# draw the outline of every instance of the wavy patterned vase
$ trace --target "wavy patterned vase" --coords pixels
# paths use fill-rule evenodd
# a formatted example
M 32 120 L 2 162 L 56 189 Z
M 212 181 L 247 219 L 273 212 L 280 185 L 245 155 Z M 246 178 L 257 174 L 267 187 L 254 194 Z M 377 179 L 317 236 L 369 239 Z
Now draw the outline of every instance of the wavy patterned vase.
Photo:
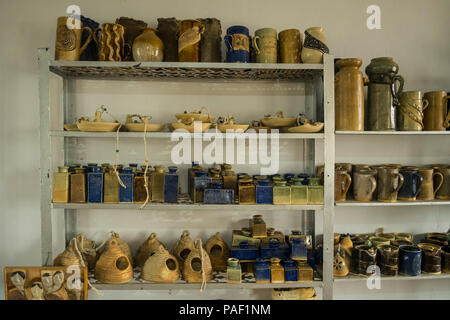
M 325 38 L 323 33 L 324 29 L 321 27 L 313 27 L 305 30 L 305 38 L 301 55 L 302 63 L 319 64 L 323 62 L 323 54 L 329 54 L 329 49 L 326 44 Z

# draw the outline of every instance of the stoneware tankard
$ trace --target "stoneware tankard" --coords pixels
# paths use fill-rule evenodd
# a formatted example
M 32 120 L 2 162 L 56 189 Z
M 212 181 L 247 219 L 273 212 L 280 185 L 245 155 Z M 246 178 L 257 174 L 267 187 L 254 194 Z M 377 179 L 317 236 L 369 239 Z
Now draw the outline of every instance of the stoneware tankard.
M 83 27 L 83 22 L 79 19 L 64 16 L 58 18 L 57 21 L 56 42 L 55 47 L 55 60 L 76 61 L 80 60 L 80 56 L 90 43 L 92 39 L 92 29 L 88 27 Z M 89 32 L 89 36 L 85 42 L 81 47 L 82 31 L 85 30 Z
M 394 167 L 383 166 L 379 166 L 377 169 L 377 200 L 383 202 L 397 202 L 398 190 L 402 187 L 404 180 L 403 175 L 399 173 L 399 169 Z

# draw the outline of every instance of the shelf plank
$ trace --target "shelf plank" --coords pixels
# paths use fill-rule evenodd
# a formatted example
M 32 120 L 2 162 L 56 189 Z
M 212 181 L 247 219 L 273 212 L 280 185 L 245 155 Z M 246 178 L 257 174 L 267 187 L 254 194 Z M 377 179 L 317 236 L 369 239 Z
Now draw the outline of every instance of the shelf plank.
M 241 205 L 237 204 L 231 205 L 197 204 L 179 204 L 157 203 L 149 203 L 141 210 L 202 210 L 209 211 L 214 210 L 243 211 L 248 212 L 249 210 L 256 211 L 289 211 L 310 210 L 314 210 L 318 211 L 323 209 L 323 205 L 262 205 L 258 204 L 250 205 Z M 52 203 L 52 209 L 77 209 L 81 210 L 86 209 L 105 209 L 140 210 L 141 204 L 128 204 L 120 203 L 116 204 L 100 203 Z
M 311 79 L 323 73 L 323 64 L 269 64 L 247 63 L 199 63 L 177 62 L 112 62 L 90 61 L 62 61 L 50 60 L 49 65 L 50 71 L 64 77 L 87 79 L 136 80 L 142 79 L 157 78 L 224 79 L 265 80 L 302 80 Z
M 347 200 L 343 202 L 336 202 L 334 206 L 343 207 L 357 207 L 380 206 L 384 207 L 389 206 L 441 206 L 450 205 L 450 200 L 442 200 L 420 201 L 403 201 L 399 200 L 396 202 L 380 202 L 376 201 L 364 202 L 352 200 Z
M 338 135 L 415 135 L 413 136 L 420 135 L 425 135 L 423 136 L 432 135 L 432 136 L 439 135 L 443 135 L 450 136 L 450 131 L 336 131 L 335 134 Z
M 412 280 L 450 280 L 450 274 L 444 274 L 436 275 L 421 273 L 423 274 L 421 274 L 417 276 L 413 276 L 399 275 L 394 277 L 386 276 L 381 276 L 381 281 Z M 360 275 L 348 275 L 348 276 L 340 278 L 336 277 L 335 279 L 334 277 L 334 282 L 351 282 L 366 281 L 367 277 Z
M 92 132 L 70 131 L 60 131 L 51 131 L 50 134 L 51 136 L 60 137 L 69 137 L 92 138 L 116 138 L 116 132 Z M 303 139 L 324 139 L 324 133 L 281 133 L 278 135 L 279 139 L 292 139 L 296 140 Z M 172 136 L 172 132 L 148 132 L 146 137 L 153 138 L 161 138 L 170 139 Z M 119 135 L 120 138 L 143 138 L 143 132 L 120 132 Z M 245 137 L 245 138 L 257 135 L 256 133 L 232 133 L 230 134 L 223 134 L 223 138 Z M 201 137 L 209 138 L 214 137 L 217 133 L 211 132 L 201 133 Z M 185 133 L 193 138 L 195 134 L 189 133 Z M 267 138 L 270 139 L 271 135 L 267 133 Z

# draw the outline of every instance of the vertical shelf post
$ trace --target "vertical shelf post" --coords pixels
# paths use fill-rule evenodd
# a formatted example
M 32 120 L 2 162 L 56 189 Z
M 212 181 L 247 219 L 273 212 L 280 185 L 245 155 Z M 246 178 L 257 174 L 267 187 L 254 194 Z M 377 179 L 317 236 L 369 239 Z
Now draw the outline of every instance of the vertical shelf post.
M 40 120 L 40 203 L 41 225 L 41 260 L 43 266 L 51 264 L 53 259 L 52 254 L 52 226 L 51 203 L 51 159 L 50 121 L 49 79 L 50 75 L 49 66 L 49 55 L 48 48 L 40 48 L 38 51 L 39 88 Z
M 325 162 L 324 173 L 324 206 L 323 229 L 323 280 L 324 284 L 323 291 L 323 299 L 329 300 L 333 298 L 333 267 L 334 245 L 333 241 L 334 225 L 334 181 L 335 143 L 334 98 L 334 59 L 333 55 L 324 54 L 323 60 L 324 64 L 323 78 L 324 86 L 324 131 L 325 135 L 324 140 L 324 158 Z

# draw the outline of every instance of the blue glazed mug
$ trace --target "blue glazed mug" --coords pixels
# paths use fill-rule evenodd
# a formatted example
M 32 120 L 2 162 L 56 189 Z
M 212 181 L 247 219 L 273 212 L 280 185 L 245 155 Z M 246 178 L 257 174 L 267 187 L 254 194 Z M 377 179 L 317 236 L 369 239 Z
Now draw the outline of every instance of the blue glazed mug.
M 403 245 L 399 247 L 399 273 L 411 276 L 416 276 L 421 274 L 421 266 L 422 250 L 416 246 Z
M 227 29 L 227 33 L 224 39 L 227 50 L 226 61 L 233 63 L 237 62 L 244 63 L 250 63 L 250 40 L 249 29 L 244 26 L 235 25 L 237 26 L 232 26 Z
M 402 186 L 398 192 L 398 199 L 401 200 L 415 201 L 417 196 L 419 193 L 423 182 L 423 178 L 418 172 L 418 168 L 410 169 L 412 168 L 406 168 L 398 170 L 404 176 L 404 182 Z

